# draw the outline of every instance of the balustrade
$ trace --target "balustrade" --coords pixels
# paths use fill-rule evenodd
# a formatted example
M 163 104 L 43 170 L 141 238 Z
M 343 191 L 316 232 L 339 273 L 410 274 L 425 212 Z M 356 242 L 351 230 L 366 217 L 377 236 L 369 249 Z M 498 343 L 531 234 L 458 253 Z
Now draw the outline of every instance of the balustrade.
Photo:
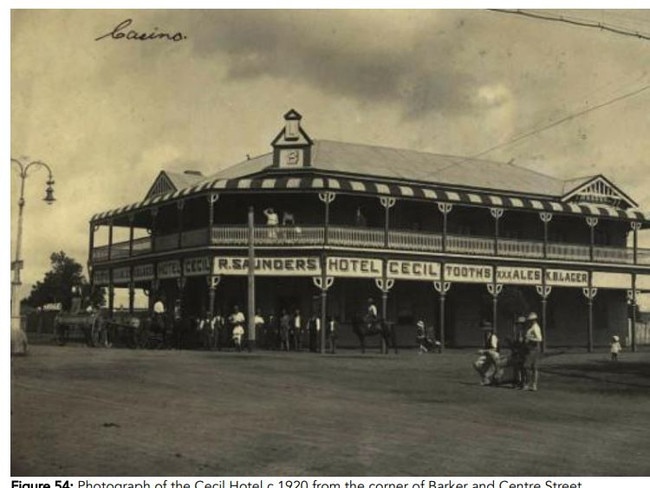
M 134 239 L 133 244 L 133 254 L 136 255 L 149 253 L 151 250 L 151 238 L 147 236 L 142 238 Z
M 389 234 L 388 244 L 390 248 L 395 249 L 415 250 L 424 251 L 442 251 L 442 236 L 438 234 L 434 234 L 410 231 L 390 231 Z
M 330 227 L 328 237 L 330 245 L 356 247 L 366 247 L 379 248 L 384 247 L 384 232 L 382 229 L 349 227 L 340 227 Z
M 181 243 L 182 247 L 187 247 L 204 246 L 208 244 L 208 234 L 209 230 L 206 228 L 199 229 L 193 230 L 183 232 L 181 238 Z
M 169 234 L 161 236 L 155 236 L 155 247 L 156 251 L 164 251 L 176 249 L 178 248 L 178 236 L 178 233 Z
M 533 258 L 539 258 L 543 257 L 543 242 L 531 241 L 525 241 L 507 238 L 509 239 L 499 239 L 497 247 L 499 255 L 514 257 Z
M 494 239 L 475 237 L 452 235 L 447 235 L 446 246 L 447 252 L 453 253 L 479 255 L 490 255 L 494 254 Z
M 324 246 L 325 229 L 321 226 L 257 226 L 254 230 L 254 241 L 256 246 L 263 247 L 288 246 Z M 221 246 L 248 246 L 249 230 L 247 226 L 213 226 L 211 236 L 207 227 L 184 232 L 181 237 L 181 247 L 186 248 L 210 245 Z M 381 249 L 385 246 L 384 229 L 332 226 L 328 228 L 328 245 L 345 247 Z M 442 248 L 442 235 L 415 231 L 391 230 L 388 237 L 388 248 L 397 250 L 430 252 L 440 252 Z M 494 238 L 449 234 L 446 244 L 447 253 L 458 254 L 494 256 Z M 501 238 L 497 240 L 498 256 L 539 259 L 545 254 L 543 242 Z M 547 246 L 547 258 L 551 260 L 570 261 L 590 261 L 590 246 L 583 245 L 549 242 Z M 632 264 L 634 258 L 632 248 L 595 246 L 593 250 L 594 261 L 602 263 Z M 177 249 L 179 244 L 177 233 L 155 237 L 156 252 Z M 132 241 L 132 255 L 142 255 L 152 252 L 151 237 L 143 237 Z M 111 260 L 129 258 L 129 241 L 112 244 Z M 108 245 L 92 249 L 92 262 L 104 262 L 108 260 Z M 639 265 L 650 265 L 650 249 L 637 249 L 637 261 Z
M 549 259 L 589 261 L 590 259 L 590 250 L 589 246 L 585 246 L 570 244 L 548 243 L 547 250 L 547 256 Z

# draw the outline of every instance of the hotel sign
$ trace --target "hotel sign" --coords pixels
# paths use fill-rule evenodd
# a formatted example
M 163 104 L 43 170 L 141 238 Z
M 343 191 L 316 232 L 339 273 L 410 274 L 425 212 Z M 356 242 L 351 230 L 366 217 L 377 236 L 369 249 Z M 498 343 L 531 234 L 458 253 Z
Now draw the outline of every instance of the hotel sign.
M 496 272 L 496 279 L 497 283 L 506 284 L 531 285 L 538 285 L 542 283 L 542 270 L 539 268 L 515 267 L 506 267 L 498 266 Z
M 212 270 L 212 259 L 209 257 L 196 257 L 194 258 L 186 258 L 183 262 L 183 266 L 184 276 L 194 276 L 207 275 L 211 274 Z
M 560 269 L 548 269 L 545 274 L 546 285 L 565 287 L 589 287 L 589 273 L 586 271 L 564 270 Z
M 255 258 L 255 267 L 254 271 L 256 276 L 318 276 L 321 272 L 320 257 L 270 257 L 268 258 Z M 249 267 L 249 259 L 238 257 L 218 257 L 213 259 L 214 267 L 214 274 L 219 275 L 247 275 Z
M 154 264 L 146 264 L 142 265 L 134 266 L 133 271 L 133 278 L 134 282 L 145 281 L 149 281 L 154 279 Z
M 444 269 L 444 281 L 449 282 L 480 283 L 489 283 L 493 282 L 493 268 L 489 266 L 462 264 L 446 263 Z
M 390 260 L 387 263 L 387 278 L 393 279 L 412 280 L 417 280 L 432 281 L 440 279 L 441 267 L 440 263 L 420 261 Z
M 382 277 L 382 260 L 378 259 L 362 258 L 334 257 L 327 257 L 327 276 L 337 277 L 362 278 L 378 278 Z
M 169 261 L 165 261 L 157 263 L 157 275 L 158 279 L 179 278 L 181 275 L 181 270 L 180 261 L 176 260 Z

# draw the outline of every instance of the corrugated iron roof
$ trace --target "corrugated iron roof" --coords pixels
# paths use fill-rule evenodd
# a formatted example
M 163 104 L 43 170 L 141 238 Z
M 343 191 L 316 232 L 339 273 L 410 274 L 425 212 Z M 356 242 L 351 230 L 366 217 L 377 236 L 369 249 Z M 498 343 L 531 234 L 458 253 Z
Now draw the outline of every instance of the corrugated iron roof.
M 205 175 L 194 173 L 195 172 L 190 173 L 186 172 L 180 173 L 172 172 L 165 170 L 165 173 L 177 189 L 181 189 L 186 187 L 191 186 L 205 179 L 206 177 Z
M 559 199 L 564 193 L 568 184 L 574 187 L 582 178 L 566 181 L 510 164 L 400 149 L 322 140 L 316 140 L 312 148 L 311 172 L 290 176 L 272 168 L 272 152 L 242 162 L 206 177 L 188 178 L 183 186 L 177 186 L 178 190 L 93 216 L 93 220 L 104 219 L 199 192 L 210 190 L 253 189 L 257 190 L 302 189 L 323 189 L 441 200 L 533 209 L 647 220 L 647 216 L 636 209 L 624 210 L 587 204 L 560 203 Z M 180 185 L 183 177 L 196 175 L 166 173 L 182 177 L 175 180 Z

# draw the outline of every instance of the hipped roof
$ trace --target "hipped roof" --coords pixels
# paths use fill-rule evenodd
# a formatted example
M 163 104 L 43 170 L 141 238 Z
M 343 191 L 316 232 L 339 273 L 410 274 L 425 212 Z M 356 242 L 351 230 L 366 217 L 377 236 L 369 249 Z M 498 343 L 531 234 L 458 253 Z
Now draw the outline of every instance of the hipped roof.
M 273 153 L 264 154 L 241 162 L 209 176 L 186 182 L 186 186 L 164 195 L 156 195 L 136 203 L 94 215 L 92 220 L 101 220 L 196 193 L 211 190 L 231 190 L 326 189 L 350 192 L 362 192 L 397 196 L 494 205 L 507 207 L 511 206 L 561 212 L 601 215 L 639 220 L 649 220 L 639 210 L 623 210 L 585 203 L 563 203 L 559 200 L 570 189 L 598 175 L 564 180 L 511 164 L 409 150 L 323 140 L 313 140 L 311 166 L 291 173 L 273 167 Z M 524 205 L 509 205 L 510 200 L 528 202 Z M 461 195 L 458 199 L 447 195 Z M 184 183 L 177 179 L 175 185 Z

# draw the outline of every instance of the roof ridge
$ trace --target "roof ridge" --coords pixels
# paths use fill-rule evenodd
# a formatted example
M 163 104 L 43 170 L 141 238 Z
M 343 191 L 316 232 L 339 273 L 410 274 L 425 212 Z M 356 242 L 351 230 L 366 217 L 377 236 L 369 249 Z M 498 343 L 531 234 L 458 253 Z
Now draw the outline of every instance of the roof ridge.
M 360 146 L 379 149 L 384 149 L 394 151 L 406 151 L 419 154 L 464 160 L 491 162 L 499 164 L 507 164 L 502 162 L 486 159 L 479 159 L 457 155 L 438 153 L 419 150 L 401 147 L 395 147 L 372 144 L 341 141 L 329 139 L 313 139 L 314 143 L 323 142 L 354 146 Z

